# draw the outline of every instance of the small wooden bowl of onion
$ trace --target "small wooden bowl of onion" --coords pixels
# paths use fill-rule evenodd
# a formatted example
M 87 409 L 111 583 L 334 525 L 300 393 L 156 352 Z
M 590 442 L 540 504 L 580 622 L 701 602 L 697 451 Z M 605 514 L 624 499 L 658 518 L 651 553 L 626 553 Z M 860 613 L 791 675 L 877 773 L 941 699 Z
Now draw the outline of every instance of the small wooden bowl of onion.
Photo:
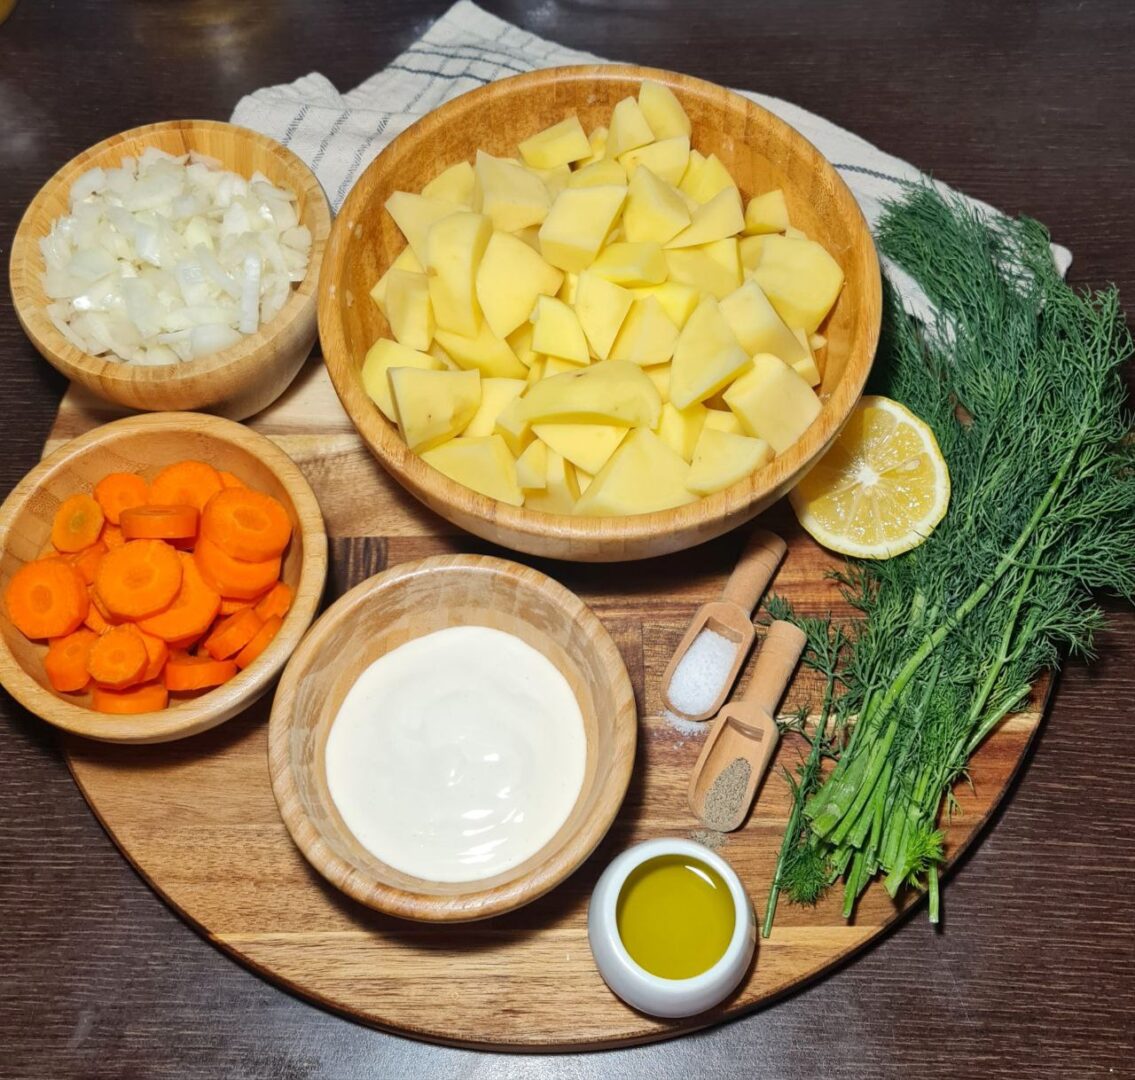
M 331 221 L 328 202 L 315 176 L 295 154 L 271 138 L 238 126 L 217 121 L 181 120 L 144 126 L 110 137 L 73 158 L 40 189 L 23 216 L 13 241 L 9 279 L 17 318 L 38 350 L 58 371 L 106 400 L 138 410 L 206 410 L 239 421 L 263 409 L 288 388 L 316 341 L 316 288 Z M 74 220 L 72 198 L 97 220 L 90 228 L 52 229 L 62 219 Z M 115 258 L 142 266 L 134 284 L 122 289 L 122 263 L 114 270 Z M 258 208 L 267 226 L 247 233 L 247 214 Z M 248 182 L 245 193 L 218 177 L 233 171 Z M 134 159 L 133 178 L 122 175 L 123 159 Z M 172 154 L 175 164 L 152 166 Z M 237 312 L 238 327 L 222 321 Z M 76 317 L 89 312 L 97 317 L 81 322 Z M 308 244 L 306 266 L 298 259 Z M 110 173 L 123 187 L 111 187 Z M 118 359 L 119 348 L 133 358 Z

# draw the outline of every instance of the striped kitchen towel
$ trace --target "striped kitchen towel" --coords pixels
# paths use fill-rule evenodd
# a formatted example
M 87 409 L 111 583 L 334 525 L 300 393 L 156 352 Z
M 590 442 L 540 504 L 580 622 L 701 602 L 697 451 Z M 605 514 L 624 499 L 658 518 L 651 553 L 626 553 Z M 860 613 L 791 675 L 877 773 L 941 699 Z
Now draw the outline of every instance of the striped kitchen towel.
M 495 80 L 531 70 L 562 65 L 609 62 L 602 58 L 546 41 L 484 11 L 468 0 L 460 0 L 399 57 L 353 90 L 341 94 L 323 74 L 311 73 L 288 85 L 266 87 L 239 100 L 231 120 L 267 134 L 287 145 L 312 167 L 336 211 L 363 169 L 392 139 L 426 113 L 456 96 Z M 798 106 L 767 95 L 741 90 L 737 91 L 783 119 L 810 140 L 841 173 L 872 227 L 878 219 L 883 201 L 901 195 L 905 185 L 929 179 L 913 165 L 885 153 L 855 135 Z M 917 315 L 922 305 L 904 274 L 891 272 L 908 305 Z M 1069 250 L 1053 245 L 1054 258 L 1063 274 L 1072 260 Z M 993 212 L 988 204 L 967 200 L 984 211 Z

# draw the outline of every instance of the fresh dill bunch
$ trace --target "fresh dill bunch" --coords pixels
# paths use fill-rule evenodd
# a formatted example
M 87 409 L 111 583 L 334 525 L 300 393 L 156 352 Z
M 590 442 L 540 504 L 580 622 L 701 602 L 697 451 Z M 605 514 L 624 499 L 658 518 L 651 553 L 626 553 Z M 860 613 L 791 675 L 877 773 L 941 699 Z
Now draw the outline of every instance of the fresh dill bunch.
M 924 545 L 889 561 L 849 564 L 840 579 L 862 621 L 844 634 L 838 671 L 829 671 L 832 658 L 811 648 L 806 660 L 830 676 L 824 719 L 850 736 L 829 775 L 801 777 L 793 785 L 795 831 L 785 842 L 774 881 L 799 902 L 814 902 L 815 875 L 796 871 L 802 850 L 844 879 L 844 913 L 849 916 L 861 891 L 880 872 L 892 896 L 908 884 L 930 888 L 932 920 L 938 919 L 938 875 L 943 856 L 938 821 L 952 784 L 964 774 L 968 759 L 998 722 L 1026 701 L 1033 681 L 1068 653 L 1089 656 L 1102 616 L 1092 594 L 1103 589 L 1129 600 L 1135 595 L 1135 445 L 1120 372 L 1132 349 L 1115 291 L 1078 293 L 1063 283 L 1052 262 L 1046 231 L 1034 221 L 987 218 L 925 186 L 887 208 L 877 233 L 881 251 L 918 281 L 938 314 L 923 326 L 905 313 L 888 287 L 882 339 L 870 390 L 899 400 L 931 425 L 950 469 L 952 492 L 949 513 Z M 808 626 L 809 643 L 830 637 L 832 630 Z

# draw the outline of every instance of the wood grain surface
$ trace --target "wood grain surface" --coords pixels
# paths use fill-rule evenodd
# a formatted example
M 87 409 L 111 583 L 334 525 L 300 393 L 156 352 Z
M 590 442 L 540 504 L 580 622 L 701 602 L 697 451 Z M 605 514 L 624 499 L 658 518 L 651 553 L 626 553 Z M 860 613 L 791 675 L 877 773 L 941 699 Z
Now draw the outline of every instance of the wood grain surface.
M 914 895 L 893 903 L 878 881 L 865 893 L 850 924 L 841 917 L 838 889 L 814 909 L 781 905 L 772 937 L 758 943 L 757 961 L 738 992 L 720 1007 L 686 1021 L 659 1021 L 634 1012 L 607 990 L 594 966 L 587 942 L 587 902 L 598 875 L 614 855 L 640 840 L 689 834 L 700 826 L 687 804 L 690 778 L 709 728 L 687 735 L 662 718 L 661 677 L 696 608 L 721 593 L 749 533 L 744 528 L 712 544 L 637 568 L 543 564 L 590 605 L 622 653 L 638 705 L 638 751 L 628 793 L 614 824 L 592 858 L 553 892 L 513 913 L 463 926 L 418 926 L 377 915 L 314 876 L 287 836 L 267 774 L 268 733 L 256 708 L 214 732 L 155 749 L 67 740 L 64 750 L 76 780 L 104 827 L 148 882 L 215 941 L 269 977 L 323 1004 L 386 1028 L 449 1043 L 496 1048 L 587 1049 L 665 1037 L 743 1013 L 838 965 L 895 920 Z M 356 434 L 329 442 L 342 414 L 323 365 L 308 364 L 285 399 L 249 422 L 290 454 L 315 487 L 333 539 L 380 543 L 388 567 L 433 554 L 477 550 L 477 540 L 422 508 L 379 467 Z M 348 602 L 297 653 L 298 674 L 283 681 L 280 713 L 273 717 L 272 770 L 291 831 L 314 853 L 325 876 L 340 882 L 361 865 L 373 876 L 379 866 L 339 824 L 315 836 L 308 818 L 335 818 L 311 789 L 327 788 L 321 774 L 284 775 L 283 760 L 320 760 L 317 746 L 288 747 L 289 727 L 325 729 L 334 712 L 290 709 L 297 696 L 336 703 L 369 647 L 349 647 L 343 633 L 378 642 L 408 598 L 392 596 L 372 609 Z M 1044 687 L 1039 687 L 1028 711 L 1005 720 L 972 762 L 969 783 L 956 786 L 959 808 L 945 831 L 949 858 L 967 845 L 1006 789 L 1038 725 Z M 790 806 L 789 786 L 771 773 L 744 828 L 718 841 L 761 914 Z M 829 575 L 840 563 L 810 540 L 786 513 L 772 513 L 758 520 L 786 538 L 789 550 L 772 587 L 805 615 L 853 615 Z M 90 422 L 85 391 L 73 388 L 64 399 L 48 445 Z M 784 702 L 786 713 L 819 701 L 823 687 L 805 670 Z M 354 881 L 351 894 L 372 903 L 378 884 L 408 889 L 411 879 L 388 870 L 385 879 Z M 787 737 L 779 742 L 774 763 L 790 770 L 801 760 L 801 740 Z M 440 594 L 423 603 L 420 618 L 445 615 Z M 796 662 L 777 664 L 773 651 L 782 687 Z M 309 667 L 323 684 L 302 690 Z M 386 910 L 410 910 L 388 894 Z M 464 591 L 457 583 L 443 592 L 454 600 Z M 617 724 L 618 709 L 607 709 L 606 724 Z M 747 716 L 743 705 L 729 705 L 730 715 Z
M 0 942 L 0 1075 L 7 1077 L 520 1077 L 836 1077 L 1130 1077 L 1135 1046 L 1135 892 L 1135 759 L 1122 751 L 1135 684 L 1135 616 L 1113 604 L 1095 665 L 1069 664 L 1038 743 L 993 828 L 948 881 L 941 932 L 917 916 L 838 974 L 754 1016 L 694 1036 L 630 1050 L 552 1058 L 472 1053 L 392 1037 L 320 1011 L 252 975 L 194 934 L 139 879 L 92 818 L 46 728 L 7 698 L 0 701 L 0 912 L 5 930 Z M 1035 215 L 1074 250 L 1073 282 L 1117 282 L 1130 305 L 1135 288 L 1132 205 L 1135 11 L 1113 0 L 935 4 L 882 0 L 869 8 L 807 0 L 789 5 L 728 0 L 693 10 L 676 0 L 546 3 L 494 0 L 484 5 L 524 27 L 569 45 L 775 94 L 808 107 L 1007 211 Z M 62 163 L 97 139 L 134 125 L 182 114 L 226 118 L 241 93 L 320 69 L 344 90 L 360 82 L 411 43 L 446 3 L 396 0 L 377 6 L 327 0 L 314 16 L 293 0 L 156 4 L 132 0 L 23 0 L 0 30 L 0 250 L 6 252 L 20 215 L 40 185 Z M 0 294 L 0 490 L 9 491 L 38 458 L 65 385 L 19 331 L 8 297 Z M 383 565 L 384 545 L 357 539 L 331 544 L 331 579 L 339 591 Z M 116 78 L 72 77 L 67 59 L 96 47 Z M 712 570 L 676 556 L 677 574 L 725 575 L 732 552 L 717 550 Z
M 743 524 L 782 496 L 837 436 L 863 390 L 879 336 L 882 302 L 878 258 L 864 217 L 843 179 L 804 137 L 761 107 L 719 86 L 681 74 L 642 67 L 605 65 L 556 68 L 519 75 L 484 86 L 439 107 L 393 140 L 360 176 L 338 214 L 327 250 L 319 297 L 320 340 L 335 389 L 366 443 L 395 478 L 438 514 L 486 540 L 544 557 L 603 562 L 663 555 L 709 540 Z M 367 396 L 359 376 L 365 354 L 375 340 L 392 332 L 374 303 L 360 302 L 406 244 L 384 204 L 394 191 L 418 192 L 445 167 L 474 159 L 478 150 L 505 157 L 516 154 L 517 143 L 574 113 L 587 131 L 608 123 L 616 102 L 636 94 L 644 78 L 664 83 L 678 97 L 692 124 L 691 146 L 703 153 L 718 155 L 746 199 L 774 188 L 783 189 L 793 223 L 826 247 L 844 270 L 844 287 L 821 328 L 829 341 L 822 353 L 821 412 L 802 437 L 762 468 L 724 489 L 680 507 L 629 517 L 546 514 L 492 500 L 428 466 Z

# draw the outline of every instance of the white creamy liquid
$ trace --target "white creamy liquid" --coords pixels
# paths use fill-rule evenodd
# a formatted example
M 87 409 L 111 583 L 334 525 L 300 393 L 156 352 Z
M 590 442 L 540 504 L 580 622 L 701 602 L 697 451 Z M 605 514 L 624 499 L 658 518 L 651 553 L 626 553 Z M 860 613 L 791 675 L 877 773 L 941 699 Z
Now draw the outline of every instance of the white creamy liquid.
M 511 634 L 485 627 L 465 626 L 437 631 L 393 649 L 365 669 L 347 694 L 332 725 L 326 748 L 326 773 L 331 796 L 349 830 L 372 854 L 400 871 L 434 881 L 459 882 L 488 878 L 522 862 L 544 845 L 567 819 L 582 786 L 586 757 L 583 715 L 565 677 L 543 654 Z

